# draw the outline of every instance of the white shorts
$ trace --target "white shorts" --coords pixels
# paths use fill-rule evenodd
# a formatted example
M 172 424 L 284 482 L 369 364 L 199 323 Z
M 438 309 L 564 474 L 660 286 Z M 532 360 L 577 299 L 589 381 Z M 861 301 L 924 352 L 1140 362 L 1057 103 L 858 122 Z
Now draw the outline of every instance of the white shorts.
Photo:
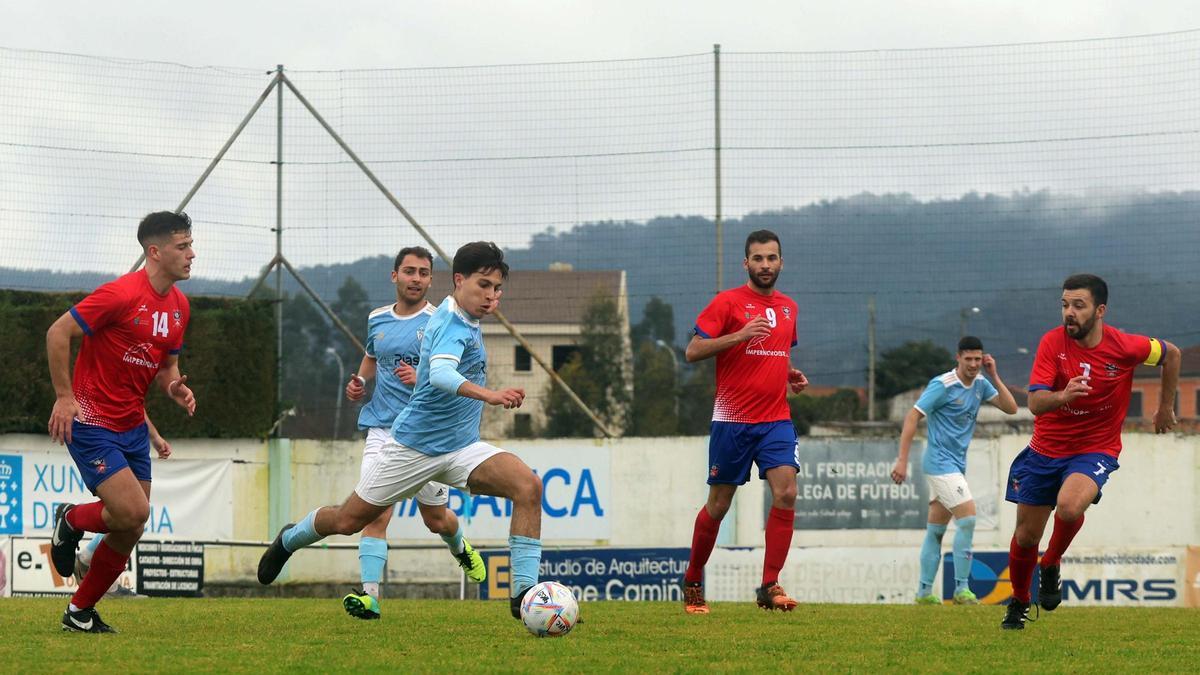
M 477 442 L 457 451 L 440 455 L 429 455 L 399 444 L 385 431 L 385 442 L 374 452 L 376 456 L 368 469 L 364 451 L 363 471 L 355 491 L 364 501 L 379 506 L 389 506 L 417 494 L 420 502 L 429 504 L 418 496 L 434 485 L 441 489 L 449 486 L 465 490 L 471 472 L 486 460 L 505 451 L 483 442 Z M 441 504 L 447 500 L 443 496 Z
M 937 501 L 948 509 L 952 509 L 973 499 L 965 477 L 961 472 L 941 475 L 926 475 L 930 491 L 930 502 Z
M 379 428 L 372 428 L 368 430 L 362 458 L 359 487 L 361 488 L 368 475 L 372 473 L 376 464 L 380 461 L 382 448 L 386 442 L 393 442 L 389 429 Z M 448 503 L 449 488 L 445 484 L 434 482 L 428 482 L 416 493 L 416 498 L 419 503 L 430 506 L 442 506 Z M 356 488 L 356 492 L 363 498 L 364 494 Z

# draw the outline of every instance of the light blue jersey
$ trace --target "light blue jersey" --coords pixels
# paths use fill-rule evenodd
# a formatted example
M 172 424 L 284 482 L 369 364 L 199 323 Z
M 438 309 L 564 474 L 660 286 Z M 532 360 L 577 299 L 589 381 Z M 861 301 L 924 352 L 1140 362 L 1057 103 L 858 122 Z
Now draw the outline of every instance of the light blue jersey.
M 999 393 L 992 384 L 980 374 L 969 386 L 961 383 L 955 369 L 931 379 L 914 407 L 926 416 L 928 427 L 928 439 L 923 460 L 923 467 L 925 475 L 943 475 L 953 473 L 966 473 L 966 454 L 973 432 L 981 403 L 995 398 Z
M 403 362 L 415 368 L 419 366 L 421 345 L 426 326 L 435 309 L 432 304 L 426 303 L 422 309 L 411 315 L 403 316 L 396 314 L 391 305 L 375 309 L 369 314 L 366 350 L 367 355 L 376 360 L 376 385 L 370 401 L 361 409 L 358 421 L 359 429 L 381 428 L 390 429 L 397 415 L 409 402 L 413 388 L 401 382 L 394 371 Z
M 445 454 L 462 449 L 478 441 L 483 402 L 443 391 L 429 383 L 430 365 L 433 360 L 448 359 L 457 364 L 456 370 L 468 381 L 480 386 L 486 384 L 486 355 L 479 321 L 460 309 L 452 296 L 448 296 L 429 319 L 421 346 L 416 385 L 408 406 L 402 410 L 393 423 L 392 436 L 398 443 L 429 455 Z

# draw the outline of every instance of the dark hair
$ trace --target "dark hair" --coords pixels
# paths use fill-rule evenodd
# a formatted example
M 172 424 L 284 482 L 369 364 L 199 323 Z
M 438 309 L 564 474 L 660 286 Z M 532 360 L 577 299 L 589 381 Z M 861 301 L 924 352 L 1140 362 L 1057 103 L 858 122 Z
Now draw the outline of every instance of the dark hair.
M 978 350 L 983 351 L 983 346 L 981 341 L 978 337 L 972 336 L 964 336 L 959 340 L 957 348 L 958 353 L 961 353 L 965 351 Z
M 420 246 L 404 247 L 399 252 L 395 259 L 394 266 L 394 271 L 399 269 L 404 258 L 409 255 L 413 255 L 425 259 L 429 261 L 432 268 L 433 259 L 432 254 L 425 248 Z
M 782 256 L 782 246 L 779 237 L 773 232 L 769 230 L 763 229 L 751 232 L 747 237 L 744 249 L 744 254 L 748 259 L 750 246 L 753 243 L 759 243 L 763 244 L 774 241 L 777 245 Z
M 190 217 L 184 212 L 159 211 L 151 213 L 144 217 L 138 226 L 137 239 L 144 248 L 150 241 L 160 239 L 165 236 L 183 232 L 190 232 L 192 224 Z
M 509 271 L 509 265 L 503 261 L 503 251 L 492 242 L 477 241 L 465 244 L 456 251 L 453 261 L 452 268 L 453 273 L 468 276 L 474 273 L 487 274 L 497 269 L 501 272 L 502 278 L 507 279 Z
M 1090 292 L 1094 301 L 1097 306 L 1107 304 L 1108 294 L 1108 290 L 1106 282 L 1098 276 L 1090 274 L 1075 274 L 1068 277 L 1063 283 L 1062 290 L 1076 290 L 1085 289 Z

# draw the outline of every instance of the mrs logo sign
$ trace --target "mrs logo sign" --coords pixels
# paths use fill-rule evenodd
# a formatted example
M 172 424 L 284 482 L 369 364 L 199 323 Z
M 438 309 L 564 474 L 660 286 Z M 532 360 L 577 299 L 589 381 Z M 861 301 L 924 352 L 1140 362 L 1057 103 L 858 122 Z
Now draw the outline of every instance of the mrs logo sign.
M 609 448 L 584 442 L 574 446 L 548 448 L 536 447 L 513 451 L 540 476 L 543 482 L 542 519 L 542 539 L 589 540 L 605 540 L 611 537 L 611 524 L 609 516 L 611 492 Z M 450 493 L 448 507 L 463 521 L 472 540 L 507 539 L 513 504 L 505 499 L 481 495 L 469 496 L 454 488 Z M 389 538 L 426 540 L 429 535 L 421 519 L 415 497 L 398 503 L 388 531 Z

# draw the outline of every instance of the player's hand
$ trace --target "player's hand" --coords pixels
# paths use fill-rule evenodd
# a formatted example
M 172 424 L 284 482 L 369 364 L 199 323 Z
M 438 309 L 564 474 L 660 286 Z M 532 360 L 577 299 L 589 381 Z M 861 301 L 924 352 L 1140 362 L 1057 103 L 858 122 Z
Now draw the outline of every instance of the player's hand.
M 788 381 L 791 393 L 795 394 L 799 394 L 807 387 L 809 383 L 805 375 L 800 370 L 792 368 L 788 373 Z
M 1070 379 L 1062 393 L 1064 399 L 1064 403 L 1068 403 L 1080 397 L 1087 396 L 1092 389 L 1088 383 L 1088 378 L 1082 375 Z
M 488 305 L 483 308 L 483 314 L 486 315 L 491 314 L 498 310 L 500 303 L 500 298 L 503 291 L 497 291 L 495 299 L 492 303 Z
M 758 315 L 753 318 L 740 330 L 735 333 L 741 343 L 757 337 L 765 337 L 770 335 L 770 323 L 764 316 Z
M 155 450 L 159 459 L 168 459 L 172 453 L 171 447 L 168 441 L 160 435 L 156 434 L 151 434 L 150 441 L 152 446 Z
M 524 389 L 510 388 L 497 391 L 493 391 L 487 402 L 491 405 L 498 406 L 502 406 L 507 409 L 519 408 L 522 404 L 525 396 Z
M 365 383 L 356 374 L 352 374 L 352 376 L 345 388 L 345 395 L 348 400 L 353 401 L 359 401 L 365 394 Z
M 990 378 L 994 379 L 997 374 L 997 365 L 993 356 L 989 354 L 984 354 L 982 358 L 982 366 L 984 370 Z
M 415 386 L 416 382 L 416 370 L 409 364 L 401 362 L 394 370 L 394 374 L 398 376 L 401 382 L 409 386 Z
M 196 408 L 196 403 L 194 394 L 190 388 L 186 386 L 187 376 L 183 375 L 179 379 L 173 380 L 168 384 L 167 391 L 168 396 L 187 411 L 189 416 L 193 416 Z
M 1173 411 L 1170 407 L 1161 408 L 1154 414 L 1154 428 L 1156 434 L 1163 434 L 1168 432 L 1175 427 L 1177 421 Z
M 58 397 L 55 402 L 48 425 L 49 434 L 52 440 L 60 444 L 72 442 L 72 424 L 79 411 L 79 405 L 75 398 L 71 397 Z
M 901 462 L 898 458 L 891 472 L 891 479 L 897 484 L 903 483 L 907 476 L 907 466 L 905 462 Z

